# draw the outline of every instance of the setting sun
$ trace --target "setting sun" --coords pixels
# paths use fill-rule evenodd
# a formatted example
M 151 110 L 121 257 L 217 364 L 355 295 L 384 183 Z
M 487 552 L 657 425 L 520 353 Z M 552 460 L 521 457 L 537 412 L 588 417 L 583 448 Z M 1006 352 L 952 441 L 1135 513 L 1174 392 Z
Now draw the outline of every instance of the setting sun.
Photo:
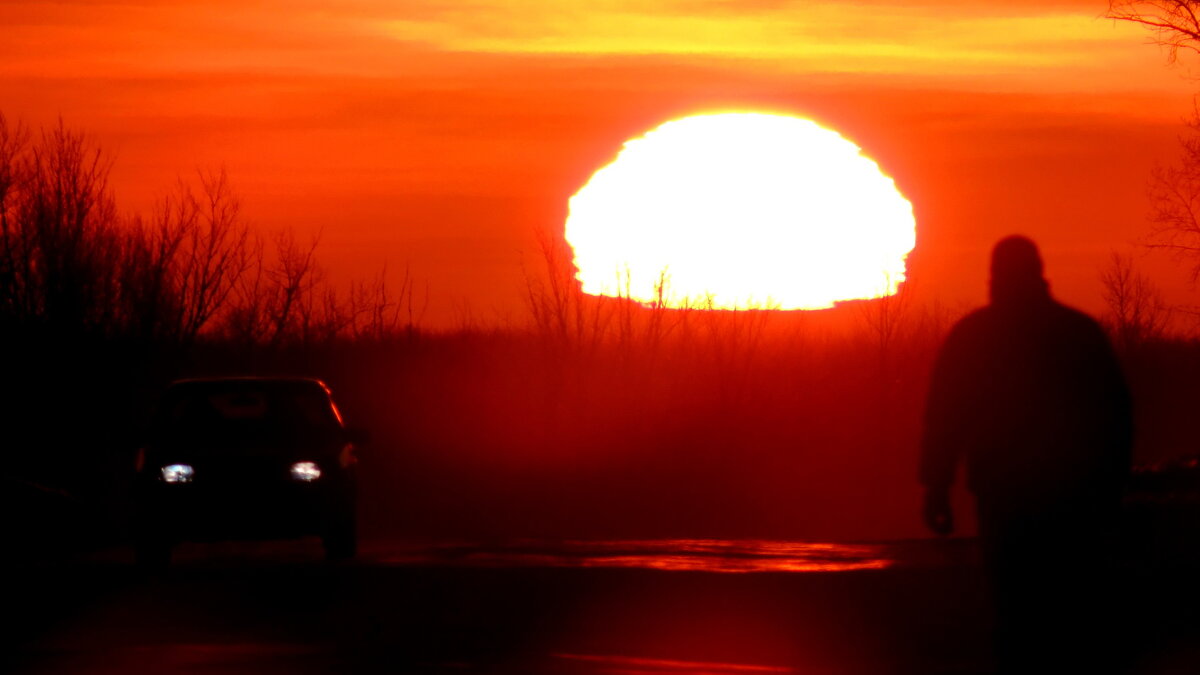
M 894 293 L 905 275 L 905 258 L 915 244 L 915 222 L 911 206 L 888 176 L 851 141 L 809 120 L 785 115 L 753 113 L 725 113 L 688 117 L 663 124 L 643 136 L 626 142 L 615 161 L 597 171 L 571 199 L 565 234 L 574 251 L 578 277 L 585 293 L 629 298 L 649 304 L 661 298 L 668 307 L 819 309 L 843 300 L 879 297 Z

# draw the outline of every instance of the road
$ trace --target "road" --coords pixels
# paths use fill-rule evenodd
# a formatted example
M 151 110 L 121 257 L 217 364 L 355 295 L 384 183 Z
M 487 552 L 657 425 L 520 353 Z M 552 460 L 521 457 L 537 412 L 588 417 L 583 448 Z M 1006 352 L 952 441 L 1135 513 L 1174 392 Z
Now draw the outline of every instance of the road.
M 368 542 L 358 561 L 326 564 L 315 541 L 185 545 L 168 571 L 148 576 L 133 568 L 128 550 L 112 549 L 70 561 L 27 563 L 9 569 L 5 603 L 10 625 L 2 670 L 26 673 L 305 673 L 328 672 L 498 673 L 982 673 L 990 671 L 988 603 L 983 578 L 967 539 L 888 546 L 752 545 L 694 542 L 526 542 L 494 544 Z M 1139 673 L 1188 672 L 1172 669 L 1200 662 L 1194 610 L 1198 594 L 1191 573 L 1140 569 L 1124 569 L 1131 644 L 1140 659 Z

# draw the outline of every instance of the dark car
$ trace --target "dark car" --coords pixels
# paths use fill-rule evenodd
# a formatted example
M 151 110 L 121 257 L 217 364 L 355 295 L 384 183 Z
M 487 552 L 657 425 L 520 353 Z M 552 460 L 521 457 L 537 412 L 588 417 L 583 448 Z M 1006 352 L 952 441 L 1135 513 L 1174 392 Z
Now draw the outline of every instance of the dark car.
M 325 383 L 313 378 L 215 378 L 176 381 L 167 388 L 151 421 L 148 441 L 138 454 L 135 488 L 135 550 L 140 563 L 154 567 L 168 564 L 172 547 L 182 541 L 287 538 L 318 535 L 329 559 L 349 558 L 356 553 L 356 445 L 364 441 L 362 432 L 348 431 Z

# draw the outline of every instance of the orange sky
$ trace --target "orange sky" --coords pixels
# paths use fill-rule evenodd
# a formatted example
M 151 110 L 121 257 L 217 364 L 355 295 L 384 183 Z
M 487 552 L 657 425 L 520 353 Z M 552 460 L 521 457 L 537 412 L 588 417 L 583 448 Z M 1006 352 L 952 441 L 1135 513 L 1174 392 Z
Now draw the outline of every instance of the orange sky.
M 226 166 L 254 226 L 322 233 L 321 256 L 332 277 L 344 279 L 407 266 L 430 286 L 429 322 L 451 327 L 468 313 L 481 320 L 523 319 L 521 264 L 537 264 L 534 234 L 539 228 L 561 233 L 568 198 L 630 138 L 678 115 L 714 110 L 758 110 L 806 115 L 854 140 L 889 173 L 915 206 L 919 234 L 909 273 L 950 303 L 983 301 L 987 248 L 999 236 L 1019 230 L 1042 242 L 1053 287 L 1061 299 L 1094 312 L 1101 310 L 1097 272 L 1111 249 L 1125 249 L 1146 231 L 1145 180 L 1154 162 L 1170 162 L 1196 87 L 1185 67 L 1170 68 L 1140 28 L 1103 19 L 1106 2 L 926 2 L 638 1 L 477 0 L 439 3 L 373 0 L 44 2 L 11 0 L 0 6 L 0 112 L 38 126 L 62 116 L 69 126 L 85 129 L 117 156 L 112 182 L 124 209 L 142 209 L 192 169 Z M 1176 302 L 1193 302 L 1182 267 L 1147 260 Z

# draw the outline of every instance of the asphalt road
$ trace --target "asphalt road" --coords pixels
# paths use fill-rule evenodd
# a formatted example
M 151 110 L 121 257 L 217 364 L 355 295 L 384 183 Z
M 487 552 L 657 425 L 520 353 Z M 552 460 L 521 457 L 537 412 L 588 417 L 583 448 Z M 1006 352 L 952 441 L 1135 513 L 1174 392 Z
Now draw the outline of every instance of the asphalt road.
M 881 565 L 744 567 L 756 554 L 719 552 L 699 556 L 662 547 L 578 551 L 559 543 L 438 546 L 369 541 L 358 561 L 326 564 L 315 541 L 262 544 L 185 545 L 167 572 L 148 576 L 134 569 L 130 552 L 118 548 L 70 561 L 23 563 L 8 570 L 3 603 L 9 620 L 0 671 L 30 673 L 314 673 L 318 672 L 517 673 L 985 673 L 991 671 L 989 610 L 983 577 L 965 542 L 924 542 L 909 547 L 860 550 L 860 558 L 886 561 Z M 1138 656 L 1139 673 L 1193 672 L 1200 659 L 1195 609 L 1199 596 L 1192 568 L 1142 567 L 1123 570 L 1130 650 Z

